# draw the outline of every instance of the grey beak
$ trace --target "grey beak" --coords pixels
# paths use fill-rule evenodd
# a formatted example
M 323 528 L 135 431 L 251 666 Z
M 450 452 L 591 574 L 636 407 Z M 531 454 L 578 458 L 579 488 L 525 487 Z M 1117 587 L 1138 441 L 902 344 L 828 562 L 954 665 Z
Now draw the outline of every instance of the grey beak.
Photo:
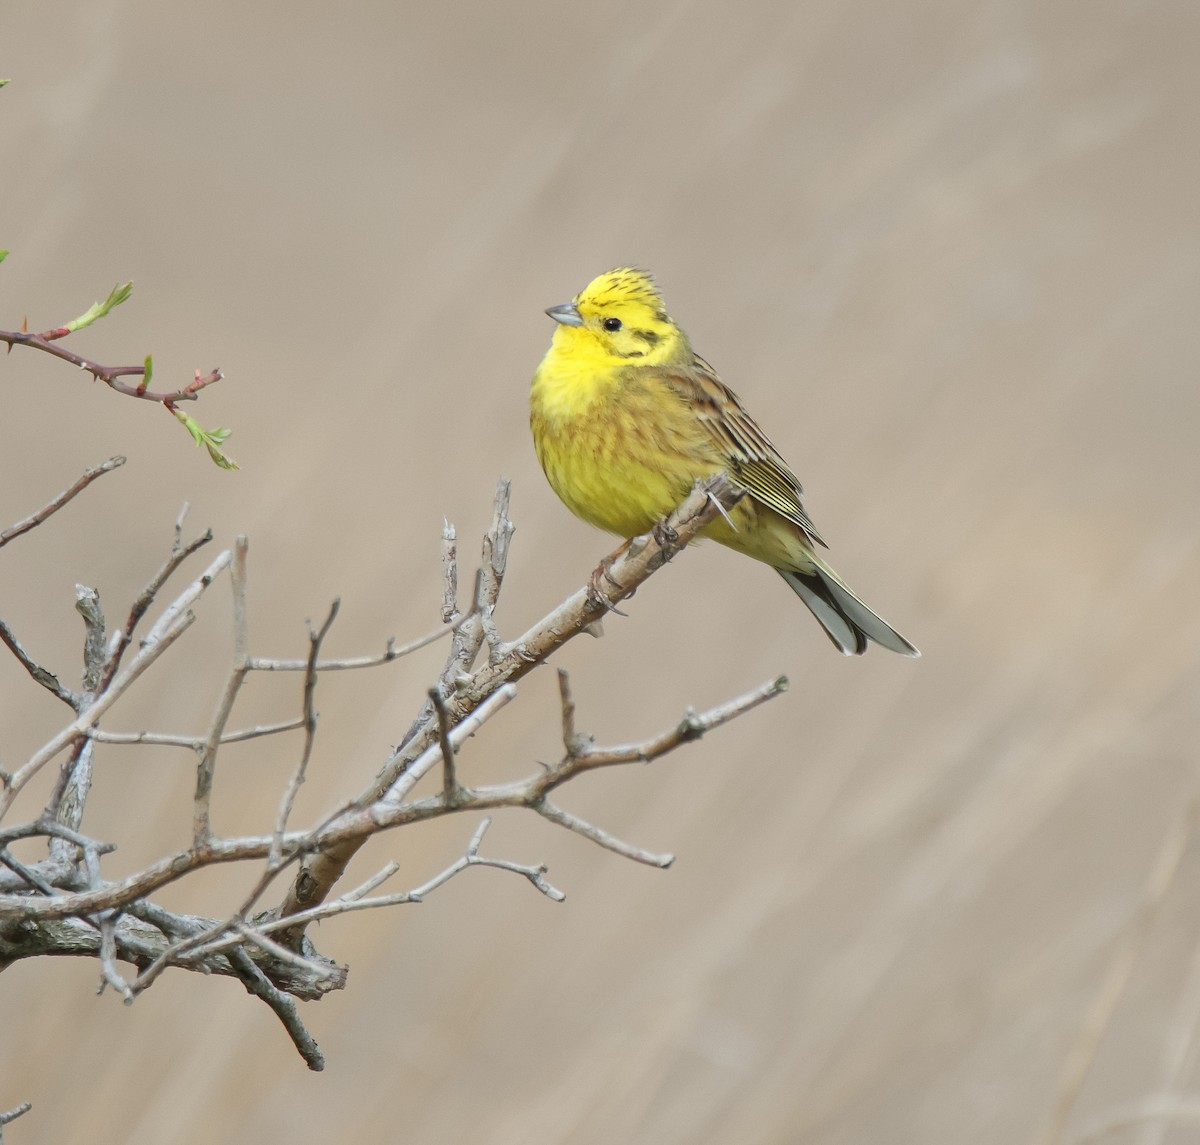
M 575 303 L 568 303 L 548 308 L 545 313 L 557 322 L 564 325 L 578 327 L 584 324 L 582 317 Z

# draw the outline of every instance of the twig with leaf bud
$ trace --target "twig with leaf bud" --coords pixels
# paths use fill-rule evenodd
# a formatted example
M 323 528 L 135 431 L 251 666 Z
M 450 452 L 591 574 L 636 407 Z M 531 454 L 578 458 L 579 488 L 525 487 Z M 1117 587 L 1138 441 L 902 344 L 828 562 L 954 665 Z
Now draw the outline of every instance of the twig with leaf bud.
M 207 430 L 178 407 L 180 403 L 196 401 L 201 390 L 222 380 L 224 376 L 218 368 L 203 375 L 198 369 L 189 383 L 173 391 L 154 391 L 149 388 L 154 370 L 152 357 L 147 354 L 140 365 L 107 366 L 69 350 L 60 344 L 61 340 L 105 317 L 131 297 L 133 283 L 116 284 L 103 301 L 96 302 L 83 313 L 65 324 L 36 333 L 29 332 L 27 320 L 19 330 L 0 330 L 0 342 L 7 344 L 9 354 L 14 346 L 22 346 L 41 351 L 71 364 L 124 395 L 161 404 L 182 424 L 199 447 L 203 445 L 214 463 L 223 469 L 238 469 L 237 465 L 222 449 L 223 444 L 231 432 L 223 427 Z M 9 252 L 0 250 L 0 263 Z M 139 378 L 137 383 L 126 382 L 125 378 Z

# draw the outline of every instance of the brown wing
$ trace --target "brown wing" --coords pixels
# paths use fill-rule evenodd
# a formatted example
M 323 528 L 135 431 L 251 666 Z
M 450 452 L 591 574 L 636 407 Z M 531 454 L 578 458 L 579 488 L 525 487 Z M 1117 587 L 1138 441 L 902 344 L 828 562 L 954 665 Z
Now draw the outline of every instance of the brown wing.
M 693 369 L 671 372 L 670 382 L 686 399 L 721 455 L 728 459 L 730 473 L 755 500 L 769 507 L 798 526 L 816 543 L 826 545 L 801 503 L 802 487 L 797 477 L 733 392 L 721 380 L 714 369 L 698 355 L 694 355 Z

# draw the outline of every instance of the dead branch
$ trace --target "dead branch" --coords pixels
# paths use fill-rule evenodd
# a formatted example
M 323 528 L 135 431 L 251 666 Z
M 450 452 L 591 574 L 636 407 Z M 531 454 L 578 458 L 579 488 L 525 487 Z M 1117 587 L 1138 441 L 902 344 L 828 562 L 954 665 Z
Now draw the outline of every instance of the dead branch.
M 382 655 L 331 660 L 320 655 L 338 611 L 336 601 L 319 629 L 310 629 L 308 656 L 297 660 L 252 656 L 246 610 L 246 539 L 221 554 L 163 610 L 127 664 L 120 663 L 144 617 L 175 573 L 211 536 L 183 544 L 181 512 L 171 553 L 133 604 L 121 629 L 109 640 L 97 593 L 80 590 L 86 629 L 84 691 L 62 695 L 77 716 L 10 775 L 0 775 L 0 970 L 19 959 L 41 955 L 82 955 L 99 959 L 102 984 L 132 1002 L 171 967 L 235 977 L 274 1011 L 309 1067 L 320 1070 L 324 1057 L 296 1013 L 295 1000 L 313 999 L 346 985 L 346 969 L 316 951 L 304 932 L 311 922 L 354 911 L 417 903 L 472 866 L 487 866 L 521 877 L 554 902 L 565 895 L 546 879 L 546 866 L 483 856 L 478 851 L 491 818 L 485 816 L 462 854 L 419 886 L 391 893 L 373 893 L 400 868 L 393 862 L 339 898 L 329 894 L 351 857 L 371 836 L 408 824 L 449 814 L 521 807 L 634 861 L 666 867 L 673 859 L 627 842 L 551 802 L 549 795 L 587 770 L 653 761 L 777 695 L 787 686 L 782 677 L 704 713 L 688 710 L 680 721 L 647 740 L 602 747 L 576 729 L 575 705 L 565 672 L 559 674 L 564 753 L 558 761 L 514 782 L 475 786 L 464 784 L 456 758 L 464 743 L 515 696 L 515 683 L 570 639 L 594 626 L 738 497 L 723 478 L 696 489 L 660 529 L 625 546 L 592 581 L 515 641 L 503 642 L 494 621 L 513 529 L 507 515 L 509 485 L 500 485 L 468 611 L 459 613 L 455 532 L 447 523 L 443 535 L 443 628 L 399 648 L 391 639 Z M 381 665 L 449 634 L 447 660 L 421 711 L 400 744 L 361 792 L 302 831 L 289 827 L 299 789 L 315 756 L 317 720 L 315 696 L 322 672 Z M 95 752 L 112 744 L 162 744 L 189 748 L 198 756 L 191 844 L 117 880 L 104 877 L 103 859 L 114 847 L 78 831 L 96 768 Z M 202 733 L 102 731 L 95 725 L 196 618 L 192 607 L 226 568 L 232 584 L 234 651 L 208 727 Z M 304 736 L 270 833 L 229 838 L 214 832 L 210 809 L 220 748 L 229 742 L 300 730 Z M 152 900 L 156 892 L 204 867 L 250 862 L 254 874 L 236 909 L 222 919 L 172 913 Z M 303 671 L 299 717 L 230 731 L 228 727 L 251 672 Z M 45 765 L 69 748 L 54 795 L 47 807 L 27 823 L 2 824 L 31 780 Z M 262 912 L 258 904 L 275 879 L 291 869 L 293 881 L 280 909 Z M 12 842 L 46 838 L 51 856 L 40 862 L 21 862 L 10 852 Z M 441 768 L 440 787 L 420 797 L 415 789 L 432 770 Z M 17 656 L 36 679 L 36 662 L 22 649 Z M 133 979 L 120 973 L 120 962 L 136 968 Z
M 59 494 L 39 510 L 0 532 L 0 547 L 26 532 L 41 524 L 85 489 L 94 481 L 105 474 L 125 464 L 126 458 L 122 456 L 114 456 L 106 461 L 85 471 L 83 475 L 70 487 Z
M 27 1101 L 20 1104 L 12 1109 L 5 1112 L 0 1112 L 0 1145 L 3 1145 L 4 1129 L 6 1126 L 32 1109 L 32 1103 Z
M 490 643 L 488 661 L 471 675 L 469 671 L 481 647 L 501 586 L 512 527 L 507 518 L 509 486 L 503 481 L 497 491 L 493 521 L 485 543 L 484 574 L 478 580 L 471 612 L 461 620 L 437 688 L 455 722 L 464 720 L 500 688 L 523 677 L 563 645 L 598 622 L 610 607 L 632 596 L 645 580 L 686 547 L 718 514 L 721 504 L 734 505 L 741 495 L 723 475 L 698 486 L 668 519 L 664 529 L 633 539 L 611 563 L 608 576 L 574 594 L 515 641 Z M 361 844 L 352 838 L 343 845 L 322 850 L 304 862 L 278 912 L 284 916 L 297 914 L 325 899 Z M 359 811 L 382 799 L 438 737 L 440 728 L 432 702 L 428 701 L 402 742 L 373 781 L 353 802 Z

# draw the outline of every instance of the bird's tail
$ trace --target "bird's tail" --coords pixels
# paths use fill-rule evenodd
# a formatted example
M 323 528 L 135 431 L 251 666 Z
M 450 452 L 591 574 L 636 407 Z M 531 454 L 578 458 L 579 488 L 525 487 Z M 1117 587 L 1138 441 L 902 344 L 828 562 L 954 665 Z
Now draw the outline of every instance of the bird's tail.
M 812 612 L 834 644 L 844 655 L 860 655 L 866 651 L 868 640 L 905 656 L 920 657 L 920 651 L 875 613 L 848 588 L 831 568 L 814 556 L 814 568 L 810 572 L 776 569 Z

